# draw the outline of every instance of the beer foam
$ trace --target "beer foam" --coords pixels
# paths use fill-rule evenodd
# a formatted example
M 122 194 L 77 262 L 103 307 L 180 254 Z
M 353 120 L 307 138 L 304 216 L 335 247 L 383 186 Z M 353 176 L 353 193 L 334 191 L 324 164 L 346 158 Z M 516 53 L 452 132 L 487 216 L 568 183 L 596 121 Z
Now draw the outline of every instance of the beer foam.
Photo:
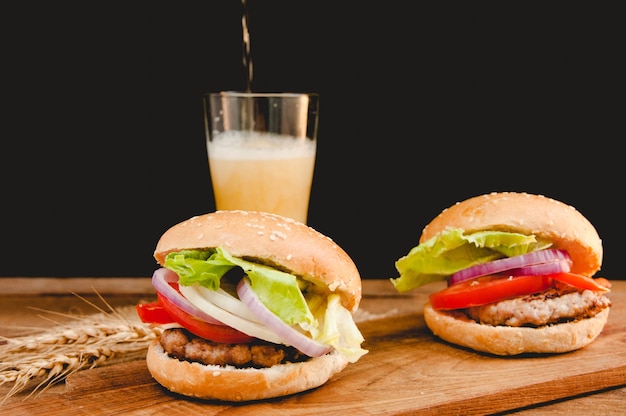
M 309 158 L 315 156 L 316 148 L 316 142 L 308 138 L 257 132 L 239 131 L 228 131 L 221 133 L 215 134 L 212 140 L 207 141 L 207 149 L 210 159 L 276 159 L 299 158 Z

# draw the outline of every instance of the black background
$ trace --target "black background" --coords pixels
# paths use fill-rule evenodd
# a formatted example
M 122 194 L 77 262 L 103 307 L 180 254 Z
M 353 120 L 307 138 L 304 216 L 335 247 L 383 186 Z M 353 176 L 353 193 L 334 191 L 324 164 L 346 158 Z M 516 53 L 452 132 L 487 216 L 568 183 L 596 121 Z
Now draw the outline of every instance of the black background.
M 255 91 L 319 92 L 321 96 L 317 159 L 308 224 L 330 236 L 353 257 L 364 278 L 395 277 L 394 261 L 416 244 L 423 226 L 445 207 L 472 196 L 493 191 L 522 191 L 544 194 L 575 206 L 595 225 L 604 242 L 605 256 L 601 274 L 612 279 L 622 278 L 618 268 L 623 227 L 619 205 L 624 171 L 619 142 L 624 138 L 623 33 L 618 11 L 599 6 L 559 4 L 440 3 L 436 6 L 401 2 L 335 2 L 248 0 Z M 246 75 L 242 60 L 242 3 L 236 0 L 200 2 L 87 2 L 3 6 L 2 44 L 3 92 L 2 204 L 1 276 L 150 276 L 156 265 L 151 255 L 160 235 L 170 226 L 189 217 L 214 210 L 202 119 L 202 93 L 246 89 Z

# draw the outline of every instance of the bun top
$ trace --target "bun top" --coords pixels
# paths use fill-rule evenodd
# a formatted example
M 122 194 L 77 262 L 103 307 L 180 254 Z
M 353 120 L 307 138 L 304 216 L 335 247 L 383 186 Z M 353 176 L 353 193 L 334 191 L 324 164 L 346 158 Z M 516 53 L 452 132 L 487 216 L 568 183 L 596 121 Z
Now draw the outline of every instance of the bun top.
M 165 259 L 168 253 L 187 249 L 207 249 L 221 246 L 233 256 L 272 266 L 280 270 L 289 272 L 329 292 L 336 292 L 340 294 L 343 305 L 353 313 L 358 307 L 361 297 L 361 278 L 356 266 L 346 252 L 329 238 L 310 227 L 292 219 L 269 213 L 237 210 L 219 211 L 194 217 L 173 226 L 162 235 L 156 246 L 154 257 L 160 265 L 164 265 Z
M 554 248 L 567 250 L 572 258 L 572 272 L 591 276 L 600 269 L 603 255 L 602 242 L 594 226 L 578 211 L 574 207 L 544 196 L 524 193 L 506 192 L 494 193 L 473 197 L 445 209 L 424 228 L 420 239 L 420 243 L 429 239 L 448 227 L 460 228 L 470 233 L 485 230 L 492 230 L 533 234 L 542 239 L 552 241 Z

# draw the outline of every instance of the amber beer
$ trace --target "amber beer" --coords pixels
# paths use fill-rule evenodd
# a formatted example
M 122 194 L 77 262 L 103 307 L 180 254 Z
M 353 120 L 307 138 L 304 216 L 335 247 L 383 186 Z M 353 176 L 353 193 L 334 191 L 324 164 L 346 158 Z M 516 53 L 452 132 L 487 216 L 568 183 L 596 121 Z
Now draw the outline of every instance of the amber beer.
M 308 94 L 271 94 L 231 93 L 211 94 L 210 102 L 205 102 L 205 119 L 207 126 L 207 154 L 216 206 L 218 210 L 244 209 L 276 213 L 306 223 L 307 219 L 316 153 L 317 107 L 317 96 L 311 104 Z
M 306 223 L 313 175 L 316 150 L 314 141 L 279 137 L 264 134 L 232 131 L 221 134 L 208 144 L 208 156 L 216 207 L 221 210 L 244 209 L 277 213 Z

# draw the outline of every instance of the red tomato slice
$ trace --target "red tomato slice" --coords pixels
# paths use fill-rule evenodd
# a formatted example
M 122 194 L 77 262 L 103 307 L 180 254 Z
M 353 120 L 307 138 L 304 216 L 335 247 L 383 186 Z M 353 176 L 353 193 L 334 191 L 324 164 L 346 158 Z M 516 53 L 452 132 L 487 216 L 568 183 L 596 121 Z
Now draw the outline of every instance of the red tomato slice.
M 176 322 L 194 334 L 205 339 L 217 342 L 228 343 L 239 343 L 237 344 L 249 343 L 254 338 L 226 325 L 217 325 L 209 323 L 194 316 L 181 309 L 160 293 L 157 292 L 158 299 L 162 303 L 163 307 Z
M 139 317 L 142 322 L 147 323 L 165 324 L 175 322 L 175 321 L 165 310 L 160 300 L 156 300 L 156 301 L 148 303 L 140 303 L 136 305 L 136 310 Z
M 430 295 L 429 298 L 431 304 L 434 309 L 457 309 L 478 306 L 520 296 L 541 292 L 552 286 L 552 279 L 548 276 L 520 276 L 516 277 L 502 276 L 486 276 L 457 283 Z
M 554 279 L 559 281 L 579 288 L 592 290 L 593 291 L 608 291 L 611 285 L 607 279 L 603 278 L 592 278 L 582 275 L 571 273 L 567 273 L 563 272 L 561 273 L 549 275 Z

